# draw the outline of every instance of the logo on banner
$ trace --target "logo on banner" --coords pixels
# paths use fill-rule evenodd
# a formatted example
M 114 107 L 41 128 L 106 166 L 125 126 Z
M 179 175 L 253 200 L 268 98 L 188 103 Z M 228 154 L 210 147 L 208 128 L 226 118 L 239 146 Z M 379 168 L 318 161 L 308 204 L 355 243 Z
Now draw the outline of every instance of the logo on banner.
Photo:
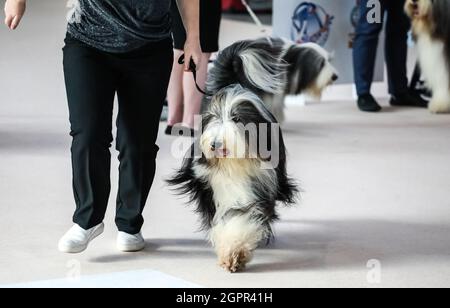
M 330 33 L 334 16 L 327 13 L 325 9 L 317 4 L 310 2 L 303 2 L 295 9 L 292 21 L 292 40 L 300 44 L 311 42 L 324 46 L 328 40 Z

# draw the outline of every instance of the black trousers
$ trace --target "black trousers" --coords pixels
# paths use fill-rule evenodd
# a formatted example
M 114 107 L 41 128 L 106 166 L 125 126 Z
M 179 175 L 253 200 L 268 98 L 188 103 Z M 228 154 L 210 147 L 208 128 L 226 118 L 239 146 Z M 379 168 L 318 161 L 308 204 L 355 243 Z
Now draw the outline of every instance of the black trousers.
M 73 187 L 76 205 L 73 221 L 85 229 L 92 228 L 103 221 L 107 207 L 111 189 L 110 175 L 113 111 L 114 99 L 117 92 L 119 107 L 117 122 L 117 134 L 116 147 L 119 152 L 120 165 L 119 188 L 117 199 L 116 224 L 119 230 L 131 234 L 139 233 L 144 221 L 142 214 L 155 174 L 157 153 L 159 149 L 156 142 L 163 103 L 165 99 L 173 61 L 172 40 L 168 40 L 150 44 L 138 50 L 124 54 L 111 54 L 93 48 L 75 39 L 68 34 L 65 41 L 64 54 L 64 70 L 70 117 L 72 142 Z

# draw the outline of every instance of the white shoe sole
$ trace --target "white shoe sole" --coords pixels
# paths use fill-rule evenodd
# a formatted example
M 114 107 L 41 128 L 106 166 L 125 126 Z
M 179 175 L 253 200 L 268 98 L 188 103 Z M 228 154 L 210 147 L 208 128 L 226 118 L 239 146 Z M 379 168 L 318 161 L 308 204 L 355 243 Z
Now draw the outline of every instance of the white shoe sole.
M 67 246 L 60 244 L 59 244 L 58 248 L 60 252 L 70 254 L 78 254 L 84 252 L 88 247 L 90 243 L 104 232 L 104 224 L 101 224 L 93 233 L 86 244 L 75 247 L 73 246 Z
M 124 245 L 126 244 L 117 243 L 117 249 L 122 252 L 137 252 L 142 251 L 145 247 L 146 245 L 144 241 L 143 243 L 137 244 L 131 244 L 133 245 L 128 244 Z

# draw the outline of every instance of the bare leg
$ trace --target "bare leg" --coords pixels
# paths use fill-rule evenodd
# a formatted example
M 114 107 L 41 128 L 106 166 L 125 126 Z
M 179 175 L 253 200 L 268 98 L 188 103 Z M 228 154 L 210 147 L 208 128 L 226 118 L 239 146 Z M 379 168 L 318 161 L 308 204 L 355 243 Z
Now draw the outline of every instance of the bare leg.
M 200 113 L 203 94 L 198 91 L 196 87 L 192 73 L 184 73 L 183 81 L 184 95 L 184 109 L 183 124 L 190 128 L 194 128 L 194 116 Z M 205 89 L 206 81 L 207 80 L 208 64 L 211 54 L 209 53 L 204 53 L 202 59 L 202 65 L 198 68 L 197 77 L 197 83 L 201 89 Z
M 184 69 L 183 65 L 179 65 L 178 62 L 179 57 L 183 54 L 183 51 L 178 50 L 174 50 L 174 63 L 170 81 L 167 95 L 169 108 L 168 125 L 173 126 L 176 124 L 182 123 L 183 119 L 183 106 L 184 102 L 183 87 L 183 81 Z

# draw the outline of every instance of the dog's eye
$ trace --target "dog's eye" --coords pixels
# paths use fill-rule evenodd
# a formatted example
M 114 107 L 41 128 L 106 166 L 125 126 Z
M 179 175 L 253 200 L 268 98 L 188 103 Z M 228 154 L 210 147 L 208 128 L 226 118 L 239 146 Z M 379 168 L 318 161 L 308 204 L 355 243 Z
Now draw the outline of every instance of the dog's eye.
M 232 116 L 232 121 L 235 123 L 240 123 L 241 121 L 239 117 L 238 116 L 234 116 L 233 118 Z

